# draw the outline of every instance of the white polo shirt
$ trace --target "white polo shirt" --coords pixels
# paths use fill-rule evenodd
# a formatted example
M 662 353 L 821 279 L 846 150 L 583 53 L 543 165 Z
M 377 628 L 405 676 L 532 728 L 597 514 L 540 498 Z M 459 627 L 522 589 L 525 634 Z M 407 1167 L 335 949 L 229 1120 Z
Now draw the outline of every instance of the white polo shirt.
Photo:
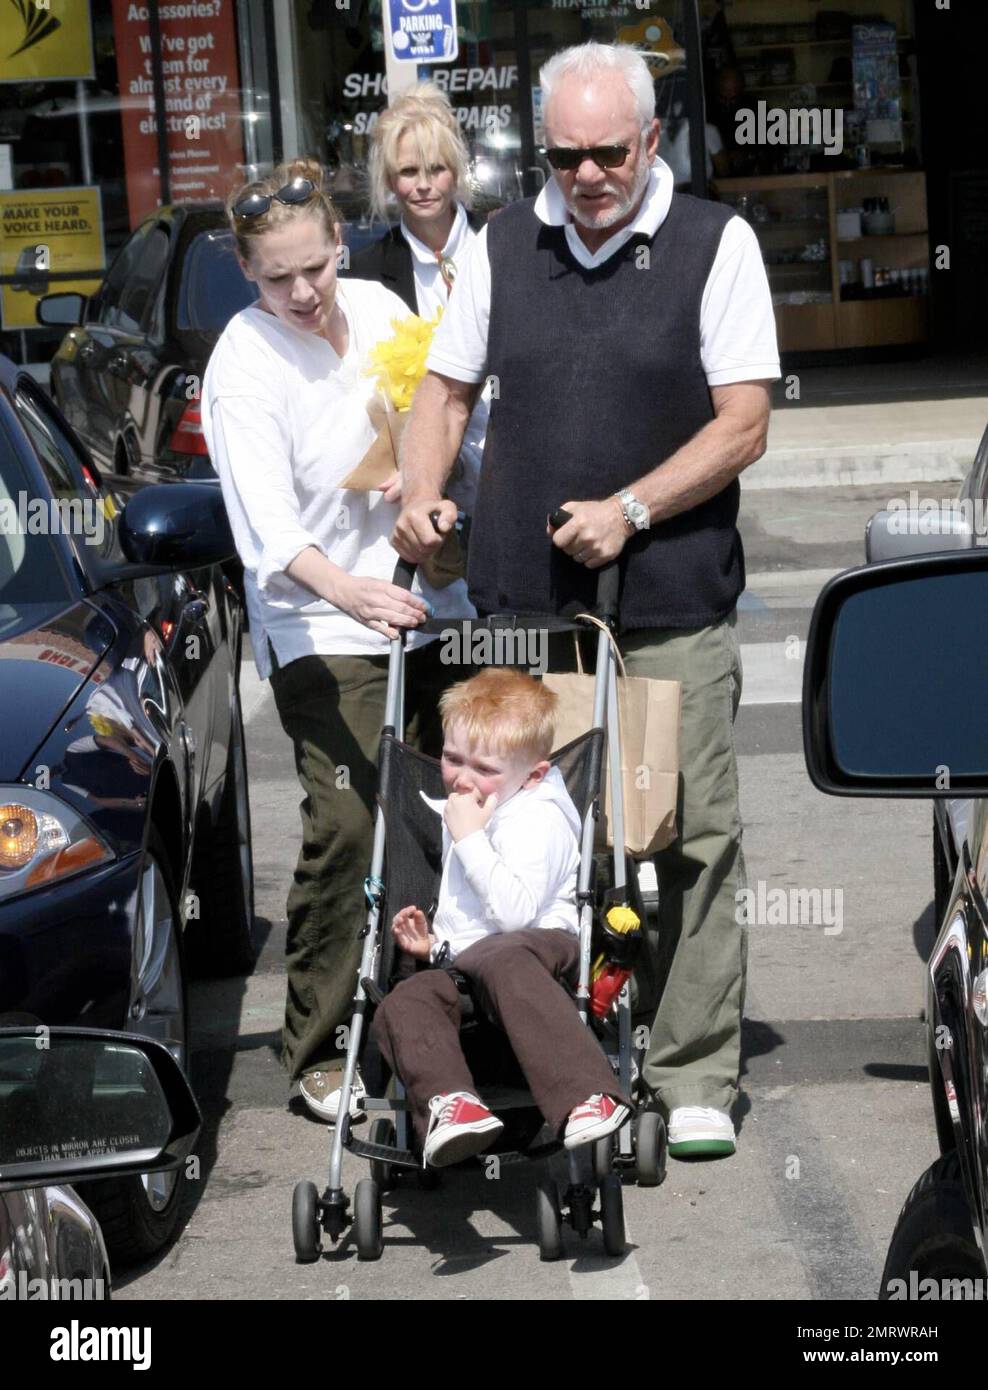
M 755 234 L 744 220 L 734 215 L 725 227 L 702 295 L 700 313 L 700 356 L 709 387 L 750 380 L 773 380 L 780 376 L 774 312 L 762 256 Z M 478 235 L 457 278 L 456 291 L 434 337 L 427 363 L 429 369 L 462 382 L 478 382 L 486 376 L 487 338 L 491 299 L 491 274 L 486 226 Z M 555 179 L 550 179 L 535 200 L 534 211 L 545 225 L 564 226 L 567 243 L 575 259 L 588 270 L 602 265 L 635 234 L 654 235 L 669 213 L 674 185 L 672 169 L 658 157 L 653 161 L 644 198 L 634 221 L 606 240 L 597 252 L 591 253 L 580 237 Z
M 393 335 L 393 320 L 408 318 L 407 306 L 388 289 L 368 280 L 338 282 L 337 299 L 347 319 L 350 343 L 342 360 L 324 337 L 290 326 L 255 304 L 236 314 L 222 333 L 205 371 L 201 421 L 211 459 L 219 476 L 236 546 L 245 568 L 245 590 L 258 676 L 266 679 L 270 670 L 268 639 L 281 666 L 307 654 L 388 654 L 388 640 L 289 578 L 285 569 L 310 545 L 350 574 L 391 581 L 398 557 L 388 540 L 400 509 L 377 492 L 353 491 L 340 486 L 376 438 L 366 407 L 375 387 L 367 368 L 372 345 Z M 414 589 L 433 604 L 437 616 L 473 615 L 463 579 L 437 592 L 416 578 Z M 409 646 L 423 639 L 412 631 Z
M 465 513 L 471 514 L 474 507 L 490 409 L 491 388 L 486 385 L 475 405 L 465 432 L 458 459 L 458 465 L 447 487 L 447 493 Z M 450 298 L 435 253 L 411 233 L 403 218 L 401 230 L 412 252 L 417 309 L 421 318 L 432 319 L 440 307 L 446 311 Z M 443 257 L 449 257 L 456 268 L 457 280 L 453 287 L 455 293 L 459 274 L 477 234 L 471 227 L 463 206 L 457 202 L 453 226 L 442 252 Z

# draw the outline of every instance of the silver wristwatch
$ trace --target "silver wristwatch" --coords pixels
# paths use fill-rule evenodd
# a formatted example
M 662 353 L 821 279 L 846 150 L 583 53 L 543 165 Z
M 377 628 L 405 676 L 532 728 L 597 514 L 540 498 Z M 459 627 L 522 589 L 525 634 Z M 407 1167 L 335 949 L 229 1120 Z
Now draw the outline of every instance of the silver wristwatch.
M 630 491 L 627 490 L 614 494 L 620 502 L 624 518 L 626 524 L 634 527 L 635 531 L 648 530 L 651 524 L 649 509 Z

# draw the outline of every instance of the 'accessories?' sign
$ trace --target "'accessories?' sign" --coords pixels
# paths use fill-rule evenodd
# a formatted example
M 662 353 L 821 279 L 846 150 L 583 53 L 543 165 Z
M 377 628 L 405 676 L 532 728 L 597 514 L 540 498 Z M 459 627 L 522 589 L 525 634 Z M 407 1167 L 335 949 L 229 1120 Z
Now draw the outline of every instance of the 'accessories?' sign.
M 191 0 L 160 6 L 161 57 L 165 94 L 165 112 L 171 199 L 174 203 L 225 196 L 232 185 L 241 181 L 244 157 L 233 0 Z M 112 0 L 121 105 L 128 204 L 132 227 L 160 204 L 161 189 L 148 6 L 128 0 Z
M 3 20 L 0 24 L 0 82 L 52 81 L 94 77 L 89 0 L 46 0 L 43 5 L 34 0 L 7 0 L 3 5 Z
M 98 186 L 39 190 L 23 190 L 0 193 L 0 305 L 3 330 L 38 328 L 36 307 L 41 295 L 58 292 L 93 293 L 100 283 L 105 262 L 100 192 Z M 79 278 L 63 278 L 70 272 L 79 272 Z
M 458 54 L 458 42 L 455 0 L 387 0 L 387 25 L 388 41 L 395 60 L 399 62 L 422 64 L 446 63 L 455 60 Z

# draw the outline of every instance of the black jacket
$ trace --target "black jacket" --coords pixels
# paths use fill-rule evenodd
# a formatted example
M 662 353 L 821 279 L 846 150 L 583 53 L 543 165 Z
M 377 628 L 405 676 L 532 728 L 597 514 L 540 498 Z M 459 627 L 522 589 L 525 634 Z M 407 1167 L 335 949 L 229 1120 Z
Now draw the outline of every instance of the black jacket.
M 412 313 L 418 313 L 412 251 L 399 226 L 395 225 L 380 239 L 351 257 L 348 271 L 341 272 L 341 278 L 356 278 L 374 281 L 382 284 L 400 297 Z M 470 226 L 477 232 L 486 224 L 485 215 L 468 211 L 467 215 Z

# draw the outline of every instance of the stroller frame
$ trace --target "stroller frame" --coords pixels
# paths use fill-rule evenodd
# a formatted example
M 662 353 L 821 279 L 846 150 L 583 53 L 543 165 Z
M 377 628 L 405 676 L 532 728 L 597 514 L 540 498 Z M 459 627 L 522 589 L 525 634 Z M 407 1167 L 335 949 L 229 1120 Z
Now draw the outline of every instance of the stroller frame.
M 296 1258 L 301 1264 L 319 1259 L 322 1231 L 336 1244 L 352 1220 L 359 1259 L 372 1260 L 383 1254 L 381 1189 L 392 1186 L 398 1170 L 416 1170 L 426 1188 L 438 1184 L 438 1170 L 425 1168 L 411 1148 L 409 1114 L 401 1079 L 393 1077 L 395 1097 L 364 1097 L 359 1104 L 364 1111 L 394 1112 L 396 1122 L 374 1121 L 369 1141 L 353 1137 L 350 1101 L 368 1023 L 368 1010 L 384 997 L 376 976 L 387 956 L 383 923 L 387 757 L 382 756 L 371 865 L 365 884 L 368 912 L 340 1091 L 338 1118 L 332 1132 L 327 1181 L 321 1198 L 313 1182 L 298 1182 L 293 1193 L 292 1223 Z M 664 1177 L 665 1125 L 657 1111 L 639 1107 L 617 1134 L 594 1144 L 589 1182 L 586 1148 L 567 1151 L 568 1182 L 562 1200 L 546 1164 L 537 1191 L 537 1222 L 541 1259 L 558 1259 L 562 1254 L 563 1216 L 583 1239 L 599 1216 L 608 1255 L 625 1253 L 621 1178 L 614 1165 L 633 1170 L 640 1186 L 658 1185 Z M 525 614 L 469 620 L 474 630 L 487 623 L 493 631 L 503 627 L 577 632 L 598 627 L 597 654 L 591 730 L 603 730 L 609 755 L 612 896 L 628 894 L 628 862 L 624 844 L 623 787 L 616 669 L 611 632 L 616 621 L 619 576 L 616 563 L 601 570 L 598 583 L 596 624 L 581 613 L 568 620 L 556 615 Z M 585 1026 L 590 1026 L 591 941 L 594 916 L 594 841 L 602 781 L 599 777 L 582 819 L 577 891 L 580 945 L 576 1006 Z M 391 641 L 382 740 L 404 737 L 404 633 Z M 629 984 L 625 983 L 617 1002 L 616 1055 L 604 1047 L 624 1094 L 631 1096 L 632 1027 Z M 344 1150 L 371 1160 L 371 1177 L 357 1182 L 352 1219 L 341 1179 Z M 535 1108 L 527 1092 L 485 1087 L 485 1099 L 492 1109 Z M 498 1155 L 500 1162 L 544 1158 L 562 1147 L 556 1140 L 518 1154 Z M 415 568 L 401 559 L 395 568 L 394 583 L 410 589 Z M 420 630 L 447 633 L 465 620 L 433 620 Z M 382 1125 L 387 1129 L 387 1144 L 373 1136 Z M 599 1188 L 600 1210 L 592 1206 Z

